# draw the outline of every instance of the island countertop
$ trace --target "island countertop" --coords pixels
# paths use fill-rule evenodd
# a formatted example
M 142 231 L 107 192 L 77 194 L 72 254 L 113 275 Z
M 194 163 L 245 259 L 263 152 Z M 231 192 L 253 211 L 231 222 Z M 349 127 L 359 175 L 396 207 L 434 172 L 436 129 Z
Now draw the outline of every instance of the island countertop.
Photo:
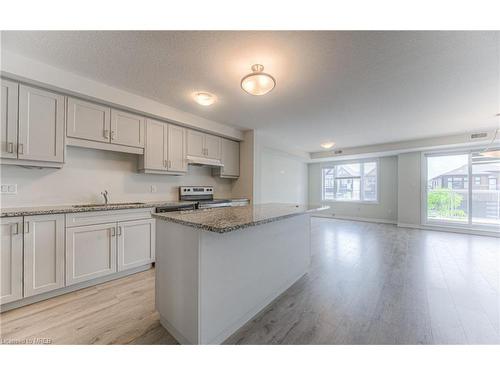
M 225 233 L 236 230 L 280 220 L 299 215 L 306 214 L 328 209 L 328 206 L 284 204 L 271 203 L 267 204 L 261 204 L 238 207 L 227 207 L 201 210 L 160 213 L 153 214 L 154 218 L 205 230 L 218 233 Z

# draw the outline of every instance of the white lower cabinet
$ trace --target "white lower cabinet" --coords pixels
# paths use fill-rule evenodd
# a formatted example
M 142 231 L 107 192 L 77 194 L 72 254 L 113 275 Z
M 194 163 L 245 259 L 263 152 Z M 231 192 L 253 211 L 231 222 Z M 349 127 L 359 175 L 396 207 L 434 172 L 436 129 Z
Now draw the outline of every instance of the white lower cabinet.
M 24 216 L 24 297 L 28 297 L 47 292 L 64 287 L 64 215 L 46 215 Z
M 93 216 L 89 213 L 67 215 L 75 220 L 79 218 L 88 225 L 72 226 L 74 220 L 68 220 L 66 231 L 66 284 L 70 285 L 94 279 L 122 271 L 153 263 L 155 255 L 155 220 L 150 218 L 150 212 L 140 211 L 142 212 L 112 213 Z M 147 214 L 148 218 L 143 217 Z
M 148 219 L 146 220 L 140 220 L 123 222 L 119 222 L 117 230 L 118 250 L 118 271 L 122 271 L 128 269 L 152 263 L 155 257 L 155 219 Z
M 19 300 L 23 298 L 23 236 L 22 229 L 23 217 L 14 217 L 12 218 L 2 218 L 0 223 L 1 231 L 0 266 L 0 304 L 12 302 Z
M 117 252 L 116 241 L 116 223 L 101 224 L 66 228 L 66 285 L 70 285 L 108 275 L 116 272 L 116 256 Z
M 7 218 L 0 218 L 1 237 L 0 260 L 0 305 L 23 303 L 22 299 L 35 296 L 39 299 L 44 299 L 43 294 L 77 284 L 87 282 L 122 271 L 131 270 L 153 263 L 155 259 L 155 220 L 151 218 L 151 209 L 126 210 L 65 214 L 41 215 Z

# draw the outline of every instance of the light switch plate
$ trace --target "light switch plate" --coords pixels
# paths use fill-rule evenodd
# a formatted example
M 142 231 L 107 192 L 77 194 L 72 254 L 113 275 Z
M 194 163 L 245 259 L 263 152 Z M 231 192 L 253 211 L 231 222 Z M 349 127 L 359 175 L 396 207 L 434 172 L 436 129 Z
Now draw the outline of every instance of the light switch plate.
M 17 194 L 17 184 L 1 184 L 1 193 L 4 194 Z

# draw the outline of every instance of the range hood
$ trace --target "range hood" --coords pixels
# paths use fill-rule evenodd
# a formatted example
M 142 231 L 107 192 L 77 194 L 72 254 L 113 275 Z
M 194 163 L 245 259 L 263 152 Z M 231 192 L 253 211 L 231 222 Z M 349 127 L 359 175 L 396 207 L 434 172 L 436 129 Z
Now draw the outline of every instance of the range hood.
M 188 165 L 189 164 L 196 165 L 200 165 L 216 167 L 223 167 L 224 165 L 220 160 L 193 156 L 188 155 L 186 158 L 187 158 Z

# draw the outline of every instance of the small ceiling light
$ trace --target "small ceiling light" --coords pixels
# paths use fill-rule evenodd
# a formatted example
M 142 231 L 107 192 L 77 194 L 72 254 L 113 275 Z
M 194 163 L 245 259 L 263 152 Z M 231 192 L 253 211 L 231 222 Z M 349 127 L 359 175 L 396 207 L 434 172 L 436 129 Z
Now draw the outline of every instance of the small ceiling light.
M 193 99 L 199 104 L 203 106 L 209 106 L 216 102 L 216 96 L 210 93 L 206 92 L 195 92 L 193 95 Z
M 251 66 L 252 72 L 244 77 L 241 81 L 241 88 L 248 93 L 252 95 L 259 96 L 264 95 L 271 91 L 276 85 L 276 81 L 272 76 L 268 74 L 263 72 L 264 66 L 260 64 L 256 64 Z
M 336 144 L 333 142 L 324 142 L 326 143 L 322 143 L 320 146 L 325 149 L 330 149 Z

